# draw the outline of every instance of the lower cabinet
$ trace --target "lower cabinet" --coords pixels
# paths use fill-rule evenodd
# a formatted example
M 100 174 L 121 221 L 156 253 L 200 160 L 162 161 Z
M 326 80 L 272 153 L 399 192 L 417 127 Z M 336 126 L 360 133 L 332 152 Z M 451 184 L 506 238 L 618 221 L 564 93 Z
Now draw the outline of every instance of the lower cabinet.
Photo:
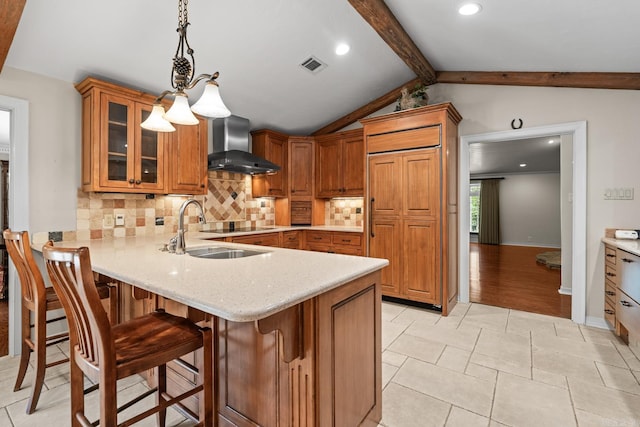
M 301 237 L 302 231 L 287 231 L 282 233 L 282 247 L 292 249 L 301 249 Z
M 364 252 L 362 245 L 363 242 L 361 233 L 353 232 L 341 232 L 325 231 L 305 230 L 305 242 L 304 249 L 313 251 L 335 253 L 362 256 Z
M 261 233 L 259 234 L 254 234 L 234 237 L 230 238 L 232 243 L 236 243 L 256 245 L 264 246 L 279 247 L 280 245 L 280 233 Z

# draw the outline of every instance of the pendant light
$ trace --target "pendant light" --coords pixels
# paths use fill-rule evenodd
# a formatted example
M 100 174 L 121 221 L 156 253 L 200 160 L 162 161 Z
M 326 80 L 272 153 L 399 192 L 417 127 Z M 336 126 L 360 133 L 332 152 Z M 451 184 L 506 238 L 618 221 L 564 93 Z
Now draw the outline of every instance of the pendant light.
M 221 99 L 218 84 L 216 80 L 219 76 L 219 71 L 212 74 L 201 74 L 194 79 L 195 65 L 194 51 L 190 46 L 187 38 L 188 16 L 187 5 L 189 0 L 178 0 L 178 27 L 179 41 L 173 61 L 171 77 L 171 83 L 173 90 L 164 91 L 154 102 L 152 111 L 148 118 L 141 124 L 142 128 L 154 131 L 165 132 L 176 131 L 171 123 L 185 125 L 197 125 L 199 121 L 193 112 L 208 118 L 221 118 L 230 116 L 230 112 Z M 206 80 L 206 85 L 200 99 L 190 108 L 188 101 L 188 97 L 185 91 L 193 88 L 202 80 Z M 168 95 L 174 96 L 174 103 L 166 113 L 162 101 Z

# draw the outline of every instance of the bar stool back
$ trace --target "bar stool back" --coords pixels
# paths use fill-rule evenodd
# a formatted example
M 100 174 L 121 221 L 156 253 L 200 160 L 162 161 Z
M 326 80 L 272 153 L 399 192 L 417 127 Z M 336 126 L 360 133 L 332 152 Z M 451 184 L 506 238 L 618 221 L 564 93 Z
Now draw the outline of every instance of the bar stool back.
M 158 311 L 111 326 L 101 304 L 94 284 L 89 251 L 86 247 L 75 249 L 57 248 L 50 242 L 43 247 L 43 254 L 50 278 L 59 295 L 70 323 L 71 349 L 71 417 L 73 426 L 91 426 L 84 413 L 83 377 L 99 378 L 100 402 L 100 414 L 99 425 L 104 426 L 128 426 L 153 414 L 158 415 L 158 425 L 165 426 L 166 408 L 201 391 L 199 420 L 200 425 L 213 426 L 213 390 L 212 333 L 210 328 L 198 326 L 187 319 Z M 116 380 L 152 369 L 157 368 L 158 386 L 124 405 L 118 410 L 116 403 Z M 168 395 L 166 388 L 166 363 L 173 360 L 198 374 L 198 383 L 194 388 L 174 397 Z M 117 425 L 117 413 L 156 392 L 156 406 Z M 199 370 L 178 358 L 203 347 L 203 359 Z M 183 412 L 189 413 L 188 409 L 181 405 Z M 195 419 L 197 414 L 189 414 Z

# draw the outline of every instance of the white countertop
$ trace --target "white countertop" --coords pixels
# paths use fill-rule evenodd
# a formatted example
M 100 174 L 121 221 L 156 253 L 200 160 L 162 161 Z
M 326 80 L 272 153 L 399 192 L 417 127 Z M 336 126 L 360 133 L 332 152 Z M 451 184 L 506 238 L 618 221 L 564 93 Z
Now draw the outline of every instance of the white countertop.
M 602 241 L 607 244 L 614 246 L 620 249 L 636 255 L 640 256 L 640 239 L 631 240 L 627 240 L 610 238 L 602 238 Z
M 76 247 L 89 246 L 93 270 L 119 280 L 231 321 L 253 321 L 263 318 L 316 296 L 388 265 L 388 260 L 372 258 L 289 249 L 206 241 L 201 240 L 211 234 L 221 236 L 217 233 L 190 233 L 186 233 L 187 249 L 193 247 L 217 246 L 258 250 L 268 253 L 242 258 L 217 260 L 198 258 L 187 255 L 176 255 L 158 250 L 173 236 L 167 235 L 67 242 L 58 242 L 56 246 Z
M 325 225 L 320 226 L 281 226 L 267 227 L 260 230 L 248 231 L 219 232 L 209 231 L 202 231 L 197 234 L 202 238 L 208 239 L 215 238 L 223 238 L 233 236 L 237 236 L 287 231 L 303 230 L 326 231 L 351 232 L 360 233 L 364 232 L 362 227 L 333 226 Z

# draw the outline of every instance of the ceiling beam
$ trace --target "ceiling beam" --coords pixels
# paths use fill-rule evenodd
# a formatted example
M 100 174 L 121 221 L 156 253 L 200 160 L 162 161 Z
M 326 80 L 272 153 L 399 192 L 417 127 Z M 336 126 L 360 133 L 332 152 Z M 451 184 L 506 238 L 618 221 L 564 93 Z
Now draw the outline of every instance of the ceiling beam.
M 0 72 L 1 72 L 7 56 L 17 28 L 26 2 L 26 0 L 0 0 L 0 21 L 3 25 L 0 25 Z
M 383 0 L 347 0 L 391 48 L 421 80 L 424 84 L 430 84 L 435 83 L 436 73 L 434 69 L 418 48 L 388 7 Z
M 439 71 L 437 75 L 437 83 L 475 84 L 498 85 L 533 86 L 610 89 L 619 89 L 640 90 L 640 73 L 614 73 L 592 72 L 488 72 L 466 71 Z
M 402 88 L 407 87 L 412 88 L 417 84 L 421 83 L 421 78 L 416 78 L 396 88 L 352 112 L 321 128 L 312 133 L 313 136 L 322 135 L 335 132 L 393 103 L 400 97 Z

